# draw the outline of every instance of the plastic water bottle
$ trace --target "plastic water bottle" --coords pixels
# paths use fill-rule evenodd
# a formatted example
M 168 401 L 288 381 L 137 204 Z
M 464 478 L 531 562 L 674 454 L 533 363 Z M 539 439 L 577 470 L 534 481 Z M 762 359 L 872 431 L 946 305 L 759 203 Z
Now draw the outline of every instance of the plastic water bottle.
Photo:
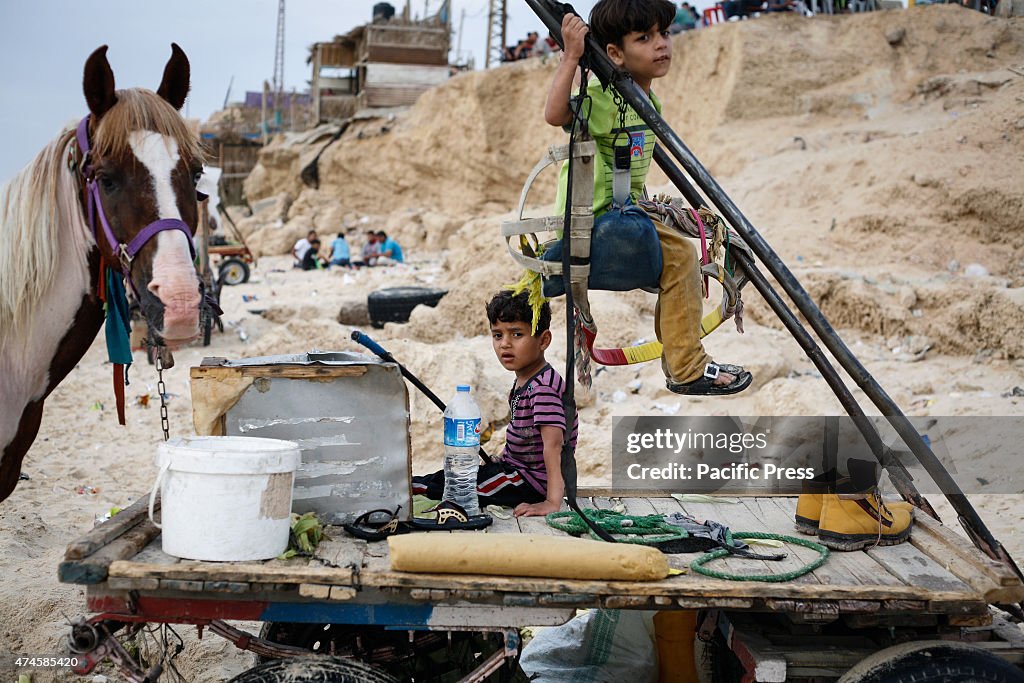
M 444 468 L 445 482 L 443 500 L 459 504 L 470 516 L 480 514 L 477 491 L 478 453 L 480 441 L 481 421 L 481 413 L 471 394 L 469 385 L 458 385 L 456 393 L 448 404 L 444 414 Z

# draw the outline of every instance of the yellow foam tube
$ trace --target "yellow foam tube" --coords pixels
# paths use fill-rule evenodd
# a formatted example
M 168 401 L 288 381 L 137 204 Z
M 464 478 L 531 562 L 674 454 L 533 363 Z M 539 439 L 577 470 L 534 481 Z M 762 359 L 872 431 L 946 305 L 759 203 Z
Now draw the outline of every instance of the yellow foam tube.
M 541 535 L 421 533 L 388 537 L 392 569 L 405 572 L 469 574 L 603 580 L 658 580 L 667 577 L 669 568 L 666 557 L 658 549 L 640 545 Z

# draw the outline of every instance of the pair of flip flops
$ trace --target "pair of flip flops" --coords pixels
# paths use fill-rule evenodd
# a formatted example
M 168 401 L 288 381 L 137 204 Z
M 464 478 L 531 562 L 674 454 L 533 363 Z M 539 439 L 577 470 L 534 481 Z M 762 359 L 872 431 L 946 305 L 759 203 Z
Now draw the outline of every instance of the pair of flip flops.
M 389 536 L 407 533 L 415 531 L 450 530 L 473 530 L 485 528 L 493 522 L 493 518 L 487 514 L 469 516 L 461 506 L 449 501 L 443 501 L 429 511 L 437 514 L 432 518 L 415 518 L 410 521 L 398 520 L 400 505 L 393 511 L 385 509 L 372 510 L 361 515 L 351 523 L 342 526 L 346 531 L 357 538 L 373 542 L 384 540 Z

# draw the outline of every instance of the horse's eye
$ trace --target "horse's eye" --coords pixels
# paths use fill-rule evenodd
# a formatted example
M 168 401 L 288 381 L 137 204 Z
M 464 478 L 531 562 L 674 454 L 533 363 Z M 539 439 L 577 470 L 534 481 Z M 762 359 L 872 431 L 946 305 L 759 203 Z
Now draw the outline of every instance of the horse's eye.
M 116 189 L 116 184 L 114 180 L 109 177 L 105 175 L 98 175 L 97 179 L 101 187 L 105 192 L 109 193 Z
M 201 170 L 194 173 L 193 176 L 192 181 L 193 179 L 193 186 L 198 185 L 203 174 Z

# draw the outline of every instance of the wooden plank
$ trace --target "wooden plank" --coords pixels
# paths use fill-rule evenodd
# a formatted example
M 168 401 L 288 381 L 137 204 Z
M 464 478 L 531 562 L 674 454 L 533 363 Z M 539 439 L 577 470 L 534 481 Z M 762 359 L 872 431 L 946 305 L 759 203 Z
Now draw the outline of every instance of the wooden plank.
M 549 536 L 570 537 L 569 535 L 548 525 L 544 517 L 518 517 L 516 518 L 521 533 Z
M 148 497 L 141 497 L 129 506 L 112 517 L 96 526 L 68 545 L 63 559 L 68 560 L 82 559 L 92 554 L 147 518 L 148 514 Z M 155 509 L 159 509 L 159 500 L 155 504 Z
M 797 598 L 808 600 L 878 600 L 898 611 L 923 610 L 927 608 L 920 589 L 914 586 L 830 586 L 815 584 L 748 582 L 725 581 L 697 575 L 674 576 L 663 580 L 646 582 L 603 581 L 521 577 L 444 574 L 418 574 L 390 571 L 386 559 L 369 557 L 360 579 L 363 586 L 383 587 L 456 589 L 522 593 L 590 593 L 598 595 L 620 595 L 667 596 L 675 598 L 694 598 L 698 604 L 707 605 L 710 599 L 724 598 L 733 599 Z M 929 599 L 969 602 L 973 599 L 978 606 L 986 605 L 974 594 L 944 591 L 928 593 Z
M 939 566 L 951 573 L 982 595 L 990 603 L 1013 603 L 1024 599 L 1024 585 L 1000 585 L 993 576 L 978 565 L 956 553 L 945 540 L 919 528 L 913 530 L 910 540 L 912 545 L 934 561 Z
M 899 586 L 904 584 L 882 566 L 877 563 L 874 558 L 862 552 L 845 552 L 833 551 L 825 565 L 813 572 L 822 584 L 834 584 Z M 787 497 L 774 497 L 770 499 L 781 512 L 775 513 L 763 507 L 766 518 L 773 520 L 775 524 L 782 524 L 784 519 L 792 528 L 795 511 L 795 499 Z M 799 532 L 793 531 L 791 535 L 797 536 Z M 815 541 L 814 537 L 807 537 Z
M 1024 586 L 1021 580 L 1011 568 L 986 556 L 966 539 L 933 519 L 923 514 L 916 517 L 910 541 L 916 547 L 967 583 L 978 590 L 985 593 L 997 589 L 985 584 L 991 584 L 995 587 L 1007 587 L 1013 589 Z M 1002 594 L 995 594 L 989 602 L 1015 602 L 1022 599 L 1017 592 L 1012 590 Z
M 221 593 L 244 594 L 251 592 L 251 584 L 244 582 L 210 581 L 203 581 L 203 591 Z
M 248 582 L 253 583 L 281 583 L 285 584 L 318 583 L 329 585 L 353 585 L 353 570 L 344 568 L 310 567 L 304 563 L 296 562 L 271 561 L 265 564 L 246 563 L 183 562 L 174 565 L 144 564 L 121 560 L 111 563 L 109 575 L 130 578 L 146 578 Z
M 604 607 L 607 609 L 644 609 L 651 607 L 651 597 L 647 596 L 625 596 L 613 595 L 604 599 Z
M 330 585 L 316 584 L 300 583 L 298 587 L 298 592 L 300 596 L 315 599 L 320 599 L 324 600 L 329 599 L 331 587 Z
M 159 589 L 160 585 L 159 579 L 153 578 L 130 578 L 108 577 L 105 585 L 112 590 L 141 590 L 154 591 Z
M 915 518 L 915 531 L 923 532 L 943 540 L 951 551 L 960 557 L 978 567 L 992 577 L 994 581 L 1004 586 L 1020 585 L 1023 581 L 1011 568 L 1003 563 L 985 556 L 982 552 L 973 546 L 968 539 L 958 534 L 951 529 L 928 516 L 922 514 Z
M 947 618 L 947 622 L 950 626 L 967 627 L 978 627 L 988 625 L 992 623 L 992 614 L 987 611 L 985 613 L 979 614 L 951 615 Z
M 157 564 L 164 565 L 170 565 L 180 563 L 181 559 L 164 553 L 162 549 L 162 535 L 158 535 L 141 551 L 133 557 L 129 558 L 132 562 Z
M 160 578 L 160 589 L 170 591 L 203 592 L 205 582 L 201 580 L 192 580 L 168 579 Z
M 207 379 L 215 381 L 226 378 L 233 379 L 240 377 L 264 377 L 275 378 L 280 377 L 292 379 L 323 378 L 350 377 L 361 376 L 367 372 L 367 365 L 298 365 L 277 364 L 273 365 L 251 366 L 202 366 L 190 368 L 190 379 Z
M 970 595 L 978 593 L 909 543 L 904 543 L 899 545 L 866 549 L 865 552 L 907 585 L 916 587 L 923 591 L 951 591 Z
M 484 532 L 489 534 L 500 533 L 512 533 L 517 534 L 521 533 L 519 524 L 516 517 L 512 514 L 512 508 L 503 508 L 508 515 L 508 519 L 502 519 L 496 515 L 492 514 L 493 521 L 491 525 L 485 528 Z
M 107 579 L 110 566 L 117 561 L 135 556 L 160 533 L 159 529 L 147 519 L 129 529 L 120 536 L 102 547 L 94 553 L 82 559 L 62 561 L 58 568 L 58 578 L 62 583 L 92 584 L 101 583 Z

